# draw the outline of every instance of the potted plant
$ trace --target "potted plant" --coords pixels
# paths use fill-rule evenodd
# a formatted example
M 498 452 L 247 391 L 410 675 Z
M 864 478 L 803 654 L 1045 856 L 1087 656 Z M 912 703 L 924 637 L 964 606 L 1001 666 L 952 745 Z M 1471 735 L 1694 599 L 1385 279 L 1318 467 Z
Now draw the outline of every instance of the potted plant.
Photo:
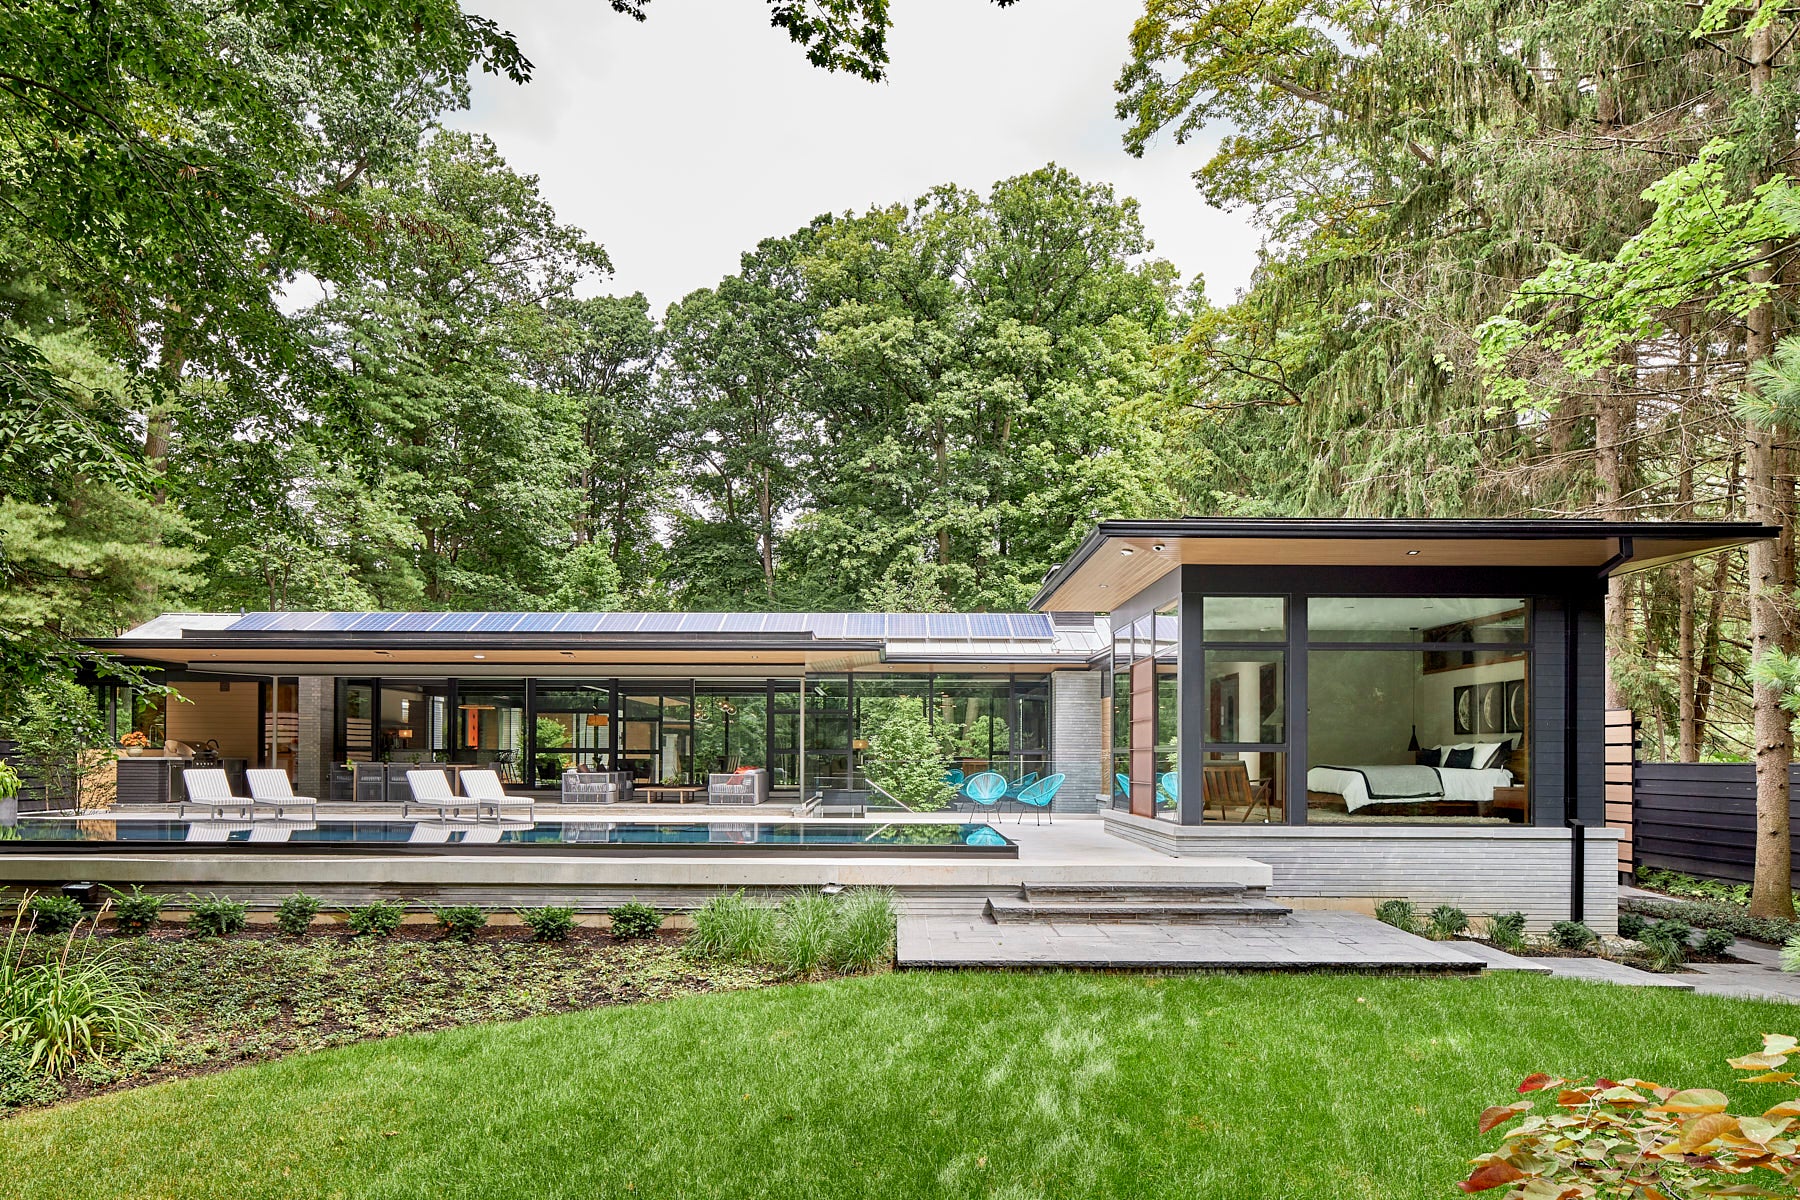
M 123 735 L 120 740 L 120 745 L 124 748 L 127 755 L 131 757 L 140 757 L 149 745 L 149 740 L 146 734 L 137 730 L 132 730 Z

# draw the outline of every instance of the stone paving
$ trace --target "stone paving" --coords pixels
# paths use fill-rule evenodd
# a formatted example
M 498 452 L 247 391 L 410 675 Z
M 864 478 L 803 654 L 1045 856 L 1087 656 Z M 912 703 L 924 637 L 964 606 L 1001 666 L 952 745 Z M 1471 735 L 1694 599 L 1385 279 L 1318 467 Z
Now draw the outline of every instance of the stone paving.
M 1317 970 L 1452 973 L 1475 973 L 1483 961 L 1448 943 L 1430 942 L 1353 912 L 1300 911 L 1276 924 L 1155 925 L 1052 922 L 1002 925 L 974 916 L 906 915 L 900 920 L 897 959 L 901 967 L 1126 969 L 1179 971 L 1202 970 Z

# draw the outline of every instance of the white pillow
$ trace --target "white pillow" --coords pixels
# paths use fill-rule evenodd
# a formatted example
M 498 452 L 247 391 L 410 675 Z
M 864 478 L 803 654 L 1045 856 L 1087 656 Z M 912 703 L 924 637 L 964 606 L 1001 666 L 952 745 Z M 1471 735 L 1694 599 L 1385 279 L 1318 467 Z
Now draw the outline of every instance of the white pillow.
M 1473 763 L 1476 769 L 1486 769 L 1502 767 L 1511 750 L 1510 740 L 1497 743 L 1478 743 L 1474 745 Z

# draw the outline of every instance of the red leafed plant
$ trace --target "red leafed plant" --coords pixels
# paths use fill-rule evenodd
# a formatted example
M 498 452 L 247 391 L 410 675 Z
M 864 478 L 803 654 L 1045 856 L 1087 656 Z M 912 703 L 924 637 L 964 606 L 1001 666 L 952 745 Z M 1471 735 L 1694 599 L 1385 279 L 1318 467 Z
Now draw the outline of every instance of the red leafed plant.
M 1473 1160 L 1473 1173 L 1458 1185 L 1465 1194 L 1508 1188 L 1503 1200 L 1689 1200 L 1717 1196 L 1800 1198 L 1799 1097 L 1786 1099 L 1756 1116 L 1730 1114 L 1727 1095 L 1712 1089 L 1677 1089 L 1638 1079 L 1575 1081 L 1535 1073 L 1519 1084 L 1519 1094 L 1549 1093 L 1555 1096 L 1554 1110 L 1532 1114 L 1533 1100 L 1489 1107 L 1478 1118 L 1483 1134 L 1529 1112 L 1521 1122 L 1505 1133 L 1502 1149 Z M 1742 1083 L 1795 1084 L 1795 1072 L 1781 1070 L 1800 1044 L 1792 1035 L 1764 1034 L 1762 1051 L 1728 1061 L 1730 1066 L 1750 1073 Z

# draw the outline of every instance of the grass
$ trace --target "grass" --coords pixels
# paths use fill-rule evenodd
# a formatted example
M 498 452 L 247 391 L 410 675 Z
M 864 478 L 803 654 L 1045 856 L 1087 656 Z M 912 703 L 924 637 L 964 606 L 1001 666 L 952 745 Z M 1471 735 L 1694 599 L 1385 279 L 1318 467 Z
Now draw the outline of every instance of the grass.
M 18 1199 L 85 1196 L 452 1198 L 673 1197 L 920 1197 L 1443 1198 L 1471 1155 L 1497 1141 L 1474 1132 L 1481 1107 L 1506 1101 L 1528 1072 L 1633 1075 L 1699 1087 L 1731 1083 L 1723 1058 L 1753 1050 L 1762 1031 L 1800 1031 L 1800 1008 L 1514 975 L 1451 979 L 1314 976 L 1168 977 L 903 973 L 699 996 L 367 1043 L 21 1114 L 0 1126 L 0 1173 Z M 1794 1089 L 1765 1085 L 1731 1090 L 1761 1109 Z

